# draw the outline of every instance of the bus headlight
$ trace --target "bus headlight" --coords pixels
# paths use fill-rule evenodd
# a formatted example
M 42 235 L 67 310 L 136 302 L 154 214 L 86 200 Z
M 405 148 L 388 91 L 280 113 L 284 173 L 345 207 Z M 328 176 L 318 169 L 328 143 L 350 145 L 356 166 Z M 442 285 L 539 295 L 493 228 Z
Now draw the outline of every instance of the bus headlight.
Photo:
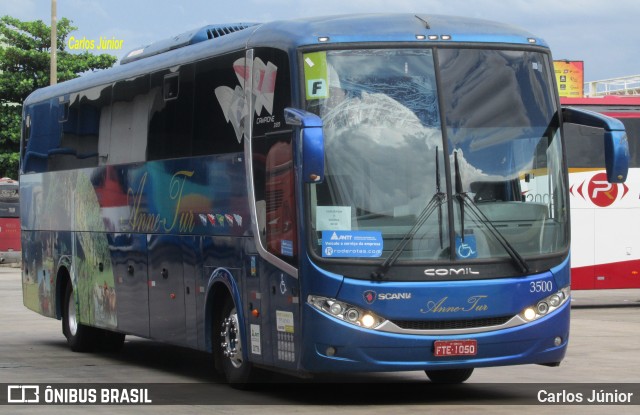
M 357 326 L 370 329 L 374 329 L 384 323 L 385 319 L 368 310 L 331 298 L 310 295 L 308 298 L 308 303 L 317 309 L 336 318 Z
M 333 302 L 330 306 L 330 311 L 332 315 L 341 315 L 344 309 L 341 303 L 336 301 L 337 302 Z
M 532 305 L 524 309 L 519 315 L 524 321 L 531 322 L 551 313 L 568 301 L 570 297 L 570 287 L 565 287 L 559 291 L 538 301 L 535 305 Z

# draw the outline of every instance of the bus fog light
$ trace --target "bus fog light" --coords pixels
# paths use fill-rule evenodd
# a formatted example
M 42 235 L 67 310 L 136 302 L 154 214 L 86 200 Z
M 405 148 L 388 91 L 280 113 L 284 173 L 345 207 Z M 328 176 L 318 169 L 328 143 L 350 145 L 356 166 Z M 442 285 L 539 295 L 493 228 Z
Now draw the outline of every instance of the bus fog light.
M 334 347 L 330 346 L 326 348 L 325 354 L 328 356 L 334 356 L 336 353 L 336 349 Z
M 524 312 L 523 314 L 525 319 L 529 321 L 531 321 L 535 318 L 536 314 L 535 310 L 532 308 L 527 308 Z
M 538 314 L 542 315 L 546 314 L 549 310 L 549 305 L 545 302 L 541 302 L 537 304 L 537 308 Z
M 556 347 L 561 345 L 562 343 L 562 338 L 560 337 L 555 337 L 554 342 L 554 344 Z

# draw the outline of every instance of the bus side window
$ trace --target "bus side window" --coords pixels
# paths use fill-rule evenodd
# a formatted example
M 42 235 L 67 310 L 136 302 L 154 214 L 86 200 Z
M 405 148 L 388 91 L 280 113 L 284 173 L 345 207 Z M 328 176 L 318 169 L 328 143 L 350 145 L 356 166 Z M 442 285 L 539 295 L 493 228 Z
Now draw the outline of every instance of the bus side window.
M 192 156 L 192 142 L 194 94 L 194 71 L 195 63 L 181 66 L 178 70 L 165 70 L 157 72 L 151 75 L 151 101 L 147 155 L 147 160 L 158 160 Z
M 291 93 L 288 56 L 285 52 L 274 48 L 257 48 L 252 63 L 253 78 L 255 83 L 253 92 L 257 95 L 254 102 L 253 113 L 252 141 L 254 169 L 254 188 L 261 242 L 268 251 L 293 265 L 297 265 L 297 218 L 294 191 L 295 187 L 292 134 L 284 120 L 284 109 L 291 105 Z
M 225 115 L 228 103 L 220 103 L 215 91 L 219 88 L 234 90 L 242 90 L 236 73 L 233 69 L 236 62 L 244 57 L 244 52 L 239 52 L 207 59 L 197 62 L 195 69 L 195 82 L 193 110 L 194 114 L 193 127 L 193 156 L 219 154 L 244 153 L 243 134 L 235 129 L 233 123 L 228 121 Z M 180 95 L 184 92 L 180 90 Z
M 54 150 L 54 154 L 50 155 L 49 170 L 69 169 L 87 167 L 94 167 L 98 165 L 99 142 L 101 135 L 101 129 L 105 124 L 103 117 L 104 113 L 103 109 L 111 105 L 111 85 L 89 89 L 73 96 L 71 102 L 61 107 L 61 116 L 63 121 L 62 130 L 62 136 L 59 148 Z
M 290 132 L 283 135 L 254 138 L 254 185 L 256 189 L 256 205 L 258 210 L 259 228 L 262 233 L 261 240 L 269 252 L 293 263 L 297 255 L 297 236 L 296 213 L 294 190 L 294 171 L 292 145 Z
M 149 75 L 142 75 L 135 78 L 116 82 L 113 88 L 113 99 L 111 109 L 111 135 L 107 164 L 118 164 L 145 161 L 146 154 L 148 123 L 151 99 L 149 84 Z

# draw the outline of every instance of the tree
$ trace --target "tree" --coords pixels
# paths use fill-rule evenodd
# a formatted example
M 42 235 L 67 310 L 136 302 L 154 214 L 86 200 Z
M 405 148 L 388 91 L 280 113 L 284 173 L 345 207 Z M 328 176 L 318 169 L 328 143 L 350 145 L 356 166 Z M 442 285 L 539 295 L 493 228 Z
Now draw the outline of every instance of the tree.
M 2 16 L 0 20 L 0 177 L 18 178 L 19 150 L 21 130 L 22 103 L 31 92 L 50 84 L 50 59 L 51 27 L 40 20 L 27 22 L 8 16 Z M 62 82 L 77 77 L 86 72 L 109 68 L 116 62 L 117 57 L 107 54 L 95 55 L 87 51 L 78 54 L 65 51 L 67 36 L 78 28 L 71 25 L 72 21 L 66 18 L 60 18 L 57 24 L 57 81 Z

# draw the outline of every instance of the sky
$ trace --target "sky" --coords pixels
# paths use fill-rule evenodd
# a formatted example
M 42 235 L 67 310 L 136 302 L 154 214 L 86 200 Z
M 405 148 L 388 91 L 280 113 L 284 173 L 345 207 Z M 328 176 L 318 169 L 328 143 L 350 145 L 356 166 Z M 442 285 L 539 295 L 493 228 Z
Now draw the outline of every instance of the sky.
M 544 39 L 551 48 L 554 59 L 584 61 L 585 82 L 640 75 L 640 0 L 325 0 L 321 1 L 295 0 L 57 0 L 57 16 L 69 18 L 78 29 L 69 35 L 77 39 L 86 39 L 98 42 L 100 38 L 122 41 L 121 49 L 112 48 L 107 52 L 121 58 L 128 52 L 141 46 L 209 24 L 240 22 L 264 22 L 282 19 L 350 13 L 377 13 L 400 12 L 453 15 L 488 19 L 518 26 Z M 41 20 L 51 24 L 51 0 L 0 0 L 0 16 L 9 15 L 26 21 Z

